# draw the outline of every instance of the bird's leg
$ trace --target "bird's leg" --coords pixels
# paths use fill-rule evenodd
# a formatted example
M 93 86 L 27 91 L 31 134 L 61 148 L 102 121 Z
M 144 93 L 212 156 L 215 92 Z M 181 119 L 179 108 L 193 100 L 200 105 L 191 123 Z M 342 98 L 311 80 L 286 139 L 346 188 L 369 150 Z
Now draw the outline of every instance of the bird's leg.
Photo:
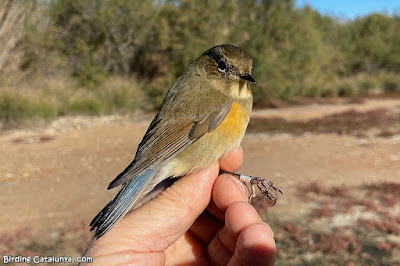
M 251 203 L 251 199 L 256 196 L 255 189 L 256 186 L 264 196 L 273 201 L 273 206 L 277 203 L 277 198 L 274 192 L 278 192 L 282 194 L 283 196 L 283 192 L 279 189 L 275 187 L 271 181 L 258 177 L 249 176 L 241 174 L 233 173 L 222 170 L 220 170 L 220 174 L 228 174 L 232 175 L 240 180 L 245 184 L 249 191 L 250 196 L 249 197 L 249 203 Z

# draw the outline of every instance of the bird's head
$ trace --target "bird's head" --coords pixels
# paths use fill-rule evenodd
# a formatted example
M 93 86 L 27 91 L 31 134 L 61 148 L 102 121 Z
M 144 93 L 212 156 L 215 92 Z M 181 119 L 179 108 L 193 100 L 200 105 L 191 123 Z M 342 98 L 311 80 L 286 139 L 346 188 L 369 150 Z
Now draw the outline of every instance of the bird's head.
M 211 79 L 215 79 L 220 80 L 225 82 L 247 82 L 245 81 L 255 82 L 254 78 L 251 76 L 252 64 L 252 58 L 243 50 L 239 48 L 232 45 L 222 45 L 213 47 L 206 51 L 203 55 L 208 57 L 205 68 L 208 76 Z

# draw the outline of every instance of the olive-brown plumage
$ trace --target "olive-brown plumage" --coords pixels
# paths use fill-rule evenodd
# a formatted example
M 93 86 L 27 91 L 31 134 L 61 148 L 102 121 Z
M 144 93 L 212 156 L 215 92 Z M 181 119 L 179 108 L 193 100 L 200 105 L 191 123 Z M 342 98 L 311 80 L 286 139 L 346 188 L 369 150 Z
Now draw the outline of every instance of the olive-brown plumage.
M 130 165 L 110 183 L 109 189 L 122 185 L 118 193 L 91 222 L 92 230 L 96 230 L 95 236 L 99 238 L 114 226 L 126 213 L 130 209 L 135 209 L 149 199 L 147 195 L 158 184 L 170 177 L 179 177 L 207 166 L 238 146 L 243 138 L 249 119 L 252 106 L 252 93 L 247 81 L 255 82 L 251 76 L 252 60 L 242 49 L 231 45 L 222 45 L 213 47 L 197 58 L 177 80 L 167 93 L 159 111 L 151 123 L 139 146 L 134 159 Z

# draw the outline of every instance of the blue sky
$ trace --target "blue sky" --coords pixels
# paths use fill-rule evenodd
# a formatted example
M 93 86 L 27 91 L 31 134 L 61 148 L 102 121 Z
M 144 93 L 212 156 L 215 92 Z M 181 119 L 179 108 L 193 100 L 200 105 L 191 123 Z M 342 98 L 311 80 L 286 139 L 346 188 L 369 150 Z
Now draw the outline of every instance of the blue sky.
M 362 16 L 374 12 L 381 12 L 385 11 L 389 14 L 393 14 L 393 12 L 397 10 L 400 14 L 400 0 L 338 0 L 334 1 L 328 0 L 296 0 L 297 6 L 301 7 L 307 2 L 310 6 L 324 14 L 332 15 L 350 19 L 354 18 L 358 16 Z

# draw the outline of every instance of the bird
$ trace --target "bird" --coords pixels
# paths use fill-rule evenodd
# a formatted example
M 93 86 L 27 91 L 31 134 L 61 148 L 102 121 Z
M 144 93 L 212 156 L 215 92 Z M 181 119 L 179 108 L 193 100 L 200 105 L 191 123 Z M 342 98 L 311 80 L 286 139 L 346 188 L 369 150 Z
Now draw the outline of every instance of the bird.
M 133 160 L 109 185 L 108 190 L 121 186 L 119 191 L 112 199 L 94 218 L 90 224 L 95 239 L 102 237 L 128 212 L 136 209 L 162 191 L 169 180 L 175 180 L 205 167 L 217 161 L 222 157 L 239 146 L 245 133 L 249 121 L 253 103 L 253 98 L 250 84 L 256 82 L 251 74 L 252 70 L 253 60 L 244 50 L 232 45 L 225 44 L 212 47 L 206 51 L 191 63 L 168 91 L 157 113 L 152 121 L 139 145 Z M 249 202 L 254 195 L 254 186 L 258 187 L 264 195 L 271 199 L 277 200 L 272 190 L 282 192 L 273 186 L 272 182 L 260 178 L 232 173 L 236 177 L 252 186 L 252 191 Z

